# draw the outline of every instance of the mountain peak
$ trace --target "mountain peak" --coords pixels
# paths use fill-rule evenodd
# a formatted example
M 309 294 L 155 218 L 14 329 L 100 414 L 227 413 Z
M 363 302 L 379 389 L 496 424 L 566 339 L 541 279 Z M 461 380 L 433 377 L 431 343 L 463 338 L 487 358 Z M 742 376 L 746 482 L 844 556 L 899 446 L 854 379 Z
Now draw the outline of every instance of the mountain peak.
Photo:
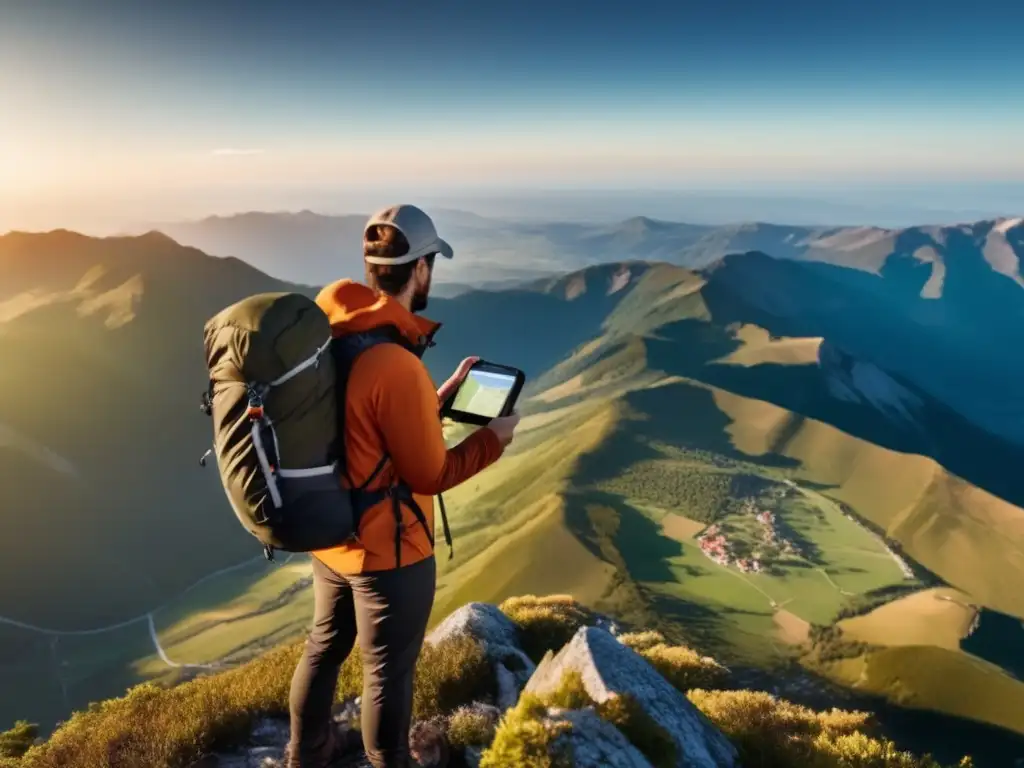
M 621 222 L 618 228 L 622 230 L 638 233 L 660 230 L 673 226 L 671 222 L 655 219 L 645 216 L 637 216 L 627 219 Z

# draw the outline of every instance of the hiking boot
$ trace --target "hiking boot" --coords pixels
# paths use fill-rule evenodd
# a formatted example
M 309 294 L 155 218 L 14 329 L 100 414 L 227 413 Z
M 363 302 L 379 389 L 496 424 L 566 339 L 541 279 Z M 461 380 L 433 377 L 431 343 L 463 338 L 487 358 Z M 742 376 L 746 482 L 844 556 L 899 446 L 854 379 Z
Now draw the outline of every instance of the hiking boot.
M 320 760 L 308 757 L 304 759 L 291 754 L 292 744 L 288 745 L 285 751 L 282 764 L 284 768 L 339 768 L 362 765 L 364 756 L 361 732 L 347 724 L 331 721 L 332 737 L 327 757 Z

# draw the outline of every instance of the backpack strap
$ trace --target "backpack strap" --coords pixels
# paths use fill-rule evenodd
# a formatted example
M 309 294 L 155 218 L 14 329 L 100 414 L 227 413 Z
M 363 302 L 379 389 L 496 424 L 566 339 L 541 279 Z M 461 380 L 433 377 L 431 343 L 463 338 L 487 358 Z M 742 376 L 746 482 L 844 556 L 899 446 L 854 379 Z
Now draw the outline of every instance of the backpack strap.
M 447 546 L 449 550 L 449 559 L 453 559 L 454 555 L 452 536 L 447 516 L 445 502 L 442 494 L 438 494 L 438 498 L 439 508 L 445 540 Z
M 335 448 L 335 456 L 339 470 L 351 489 L 352 504 L 357 531 L 359 520 L 364 512 L 389 497 L 395 498 L 394 486 L 372 491 L 366 489 L 382 472 L 391 458 L 386 454 L 382 457 L 373 471 L 362 484 L 356 485 L 349 471 L 345 451 L 345 417 L 348 379 L 356 359 L 367 350 L 382 343 L 396 343 L 412 351 L 411 346 L 395 326 L 384 326 L 367 332 L 347 334 L 333 339 L 330 349 L 335 361 L 337 384 L 337 428 L 338 442 Z M 400 524 L 396 536 L 400 542 L 402 528 Z
M 434 539 L 422 509 L 416 501 L 410 486 L 401 479 L 389 487 L 375 491 L 367 491 L 367 487 L 380 475 L 390 460 L 390 456 L 385 454 L 365 482 L 358 486 L 353 483 L 344 455 L 345 423 L 345 407 L 348 377 L 356 358 L 367 349 L 382 343 L 397 343 L 420 358 L 427 347 L 433 346 L 432 338 L 424 339 L 420 345 L 412 345 L 395 326 L 384 326 L 367 332 L 350 334 L 334 339 L 331 348 L 335 357 L 338 386 L 337 431 L 339 443 L 337 450 L 338 465 L 353 491 L 353 508 L 359 517 L 366 510 L 387 498 L 391 498 L 396 527 L 395 542 L 396 569 L 401 566 L 401 543 L 405 528 L 402 512 L 403 503 L 412 511 L 417 521 L 423 528 L 433 550 Z M 439 496 L 441 517 L 445 539 L 449 549 L 449 558 L 453 557 L 452 539 L 443 498 Z

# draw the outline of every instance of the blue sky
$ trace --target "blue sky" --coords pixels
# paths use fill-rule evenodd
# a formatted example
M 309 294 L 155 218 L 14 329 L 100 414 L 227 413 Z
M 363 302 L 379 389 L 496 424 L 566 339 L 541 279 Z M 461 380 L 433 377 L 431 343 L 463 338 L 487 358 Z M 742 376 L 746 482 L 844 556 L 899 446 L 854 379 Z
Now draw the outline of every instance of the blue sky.
M 189 197 L 227 205 L 310 190 L 412 185 L 424 187 L 674 187 L 918 183 L 1024 183 L 1024 49 L 1019 45 L 1024 3 L 994 0 L 960 3 L 889 0 L 657 2 L 344 2 L 72 0 L 0 0 L 0 200 L 16 195 L 21 206 L 117 207 L 146 199 L 149 211 L 166 201 L 168 214 Z

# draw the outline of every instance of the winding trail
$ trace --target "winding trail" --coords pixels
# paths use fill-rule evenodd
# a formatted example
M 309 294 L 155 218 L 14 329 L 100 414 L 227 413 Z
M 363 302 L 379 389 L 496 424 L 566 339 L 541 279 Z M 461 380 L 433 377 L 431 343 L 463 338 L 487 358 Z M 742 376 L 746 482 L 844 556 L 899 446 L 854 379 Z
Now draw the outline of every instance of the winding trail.
M 167 665 L 174 668 L 203 669 L 213 669 L 218 667 L 218 664 L 184 664 L 175 662 L 168 657 L 159 640 L 152 613 L 147 614 L 150 635 L 157 653 L 163 662 Z
M 0 624 L 43 635 L 52 638 L 54 645 L 59 637 L 80 637 L 93 636 L 129 627 L 144 622 L 148 623 L 148 630 L 156 653 L 165 664 L 173 668 L 208 669 L 217 668 L 218 664 L 181 664 L 170 659 L 160 642 L 155 624 L 154 615 L 208 581 L 251 566 L 264 559 L 261 554 L 234 565 L 219 569 L 204 576 L 179 593 L 144 614 L 122 621 L 101 627 L 82 630 L 58 630 L 46 628 L 6 617 L 0 616 Z M 288 564 L 295 555 L 289 554 L 286 558 L 278 563 L 278 567 Z
M 821 574 L 828 582 L 833 587 L 841 594 L 845 596 L 853 596 L 855 593 L 848 592 L 840 587 L 823 568 L 818 567 L 814 569 Z

